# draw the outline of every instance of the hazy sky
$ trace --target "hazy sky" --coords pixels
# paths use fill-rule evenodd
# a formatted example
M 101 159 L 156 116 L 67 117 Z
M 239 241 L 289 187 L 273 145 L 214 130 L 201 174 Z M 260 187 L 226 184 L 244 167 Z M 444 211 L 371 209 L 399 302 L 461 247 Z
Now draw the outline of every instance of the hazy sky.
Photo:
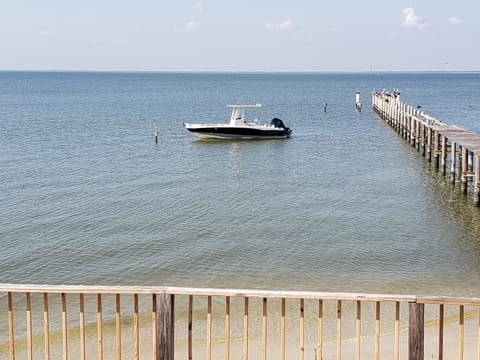
M 0 70 L 115 70 L 150 71 L 403 71 L 417 70 L 480 71 L 480 0 L 362 0 L 243 0 L 239 1 L 217 0 L 138 0 L 134 1 L 118 0 L 0 0 Z

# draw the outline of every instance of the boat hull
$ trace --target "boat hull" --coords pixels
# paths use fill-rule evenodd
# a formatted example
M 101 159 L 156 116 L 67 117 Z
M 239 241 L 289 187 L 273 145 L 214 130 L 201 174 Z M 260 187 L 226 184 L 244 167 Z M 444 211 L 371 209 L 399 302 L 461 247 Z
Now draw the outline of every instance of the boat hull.
M 281 139 L 289 137 L 290 133 L 287 129 L 270 127 L 258 128 L 245 126 L 239 127 L 210 126 L 196 127 L 191 127 L 186 124 L 185 126 L 188 130 L 201 138 L 222 139 Z

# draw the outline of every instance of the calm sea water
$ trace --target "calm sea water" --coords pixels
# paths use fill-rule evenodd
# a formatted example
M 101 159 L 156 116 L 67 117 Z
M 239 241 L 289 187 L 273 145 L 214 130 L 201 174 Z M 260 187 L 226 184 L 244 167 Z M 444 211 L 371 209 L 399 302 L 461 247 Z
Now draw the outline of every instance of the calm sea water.
M 480 134 L 480 73 L 349 74 L 261 74 L 0 72 L 0 283 L 147 285 L 405 293 L 480 295 L 480 210 L 454 185 L 437 173 L 420 155 L 371 112 L 371 90 L 401 88 L 403 100 L 450 124 L 459 124 Z M 230 116 L 226 103 L 264 103 L 264 107 L 249 114 L 267 122 L 276 115 L 295 131 L 292 139 L 255 141 L 199 141 L 182 127 L 183 122 L 226 122 Z M 354 109 L 355 89 L 362 93 L 363 112 L 359 114 Z M 154 143 L 153 128 L 160 128 L 159 144 Z M 328 103 L 327 113 L 323 111 L 323 101 Z

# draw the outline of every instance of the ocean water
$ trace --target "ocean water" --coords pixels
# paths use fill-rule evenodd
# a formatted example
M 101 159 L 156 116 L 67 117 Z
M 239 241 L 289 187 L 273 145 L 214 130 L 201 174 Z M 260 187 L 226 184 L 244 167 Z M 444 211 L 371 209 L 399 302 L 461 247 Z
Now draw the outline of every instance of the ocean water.
M 0 72 L 0 283 L 144 285 L 397 293 L 480 296 L 480 211 L 469 197 L 462 195 L 459 182 L 452 184 L 371 111 L 371 90 L 400 88 L 403 100 L 448 123 L 458 124 L 480 134 L 480 73 L 409 73 L 309 74 Z M 230 116 L 226 103 L 261 103 L 265 106 L 246 114 L 266 121 L 279 116 L 294 132 L 290 139 L 250 141 L 200 141 L 182 127 L 183 122 L 225 122 Z M 355 89 L 361 90 L 362 113 L 354 111 Z M 159 143 L 154 143 L 153 128 L 159 128 Z

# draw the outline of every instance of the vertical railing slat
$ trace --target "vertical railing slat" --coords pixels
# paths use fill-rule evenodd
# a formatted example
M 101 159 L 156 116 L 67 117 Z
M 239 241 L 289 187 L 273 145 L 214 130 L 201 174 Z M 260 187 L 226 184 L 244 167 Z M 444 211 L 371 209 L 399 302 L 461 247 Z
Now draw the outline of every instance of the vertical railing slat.
M 341 352 L 342 348 L 341 344 L 342 340 L 342 314 L 341 316 L 342 308 L 342 301 L 338 299 L 337 304 L 337 360 L 341 360 Z
M 115 323 L 116 345 L 116 360 L 121 360 L 122 354 L 121 329 L 121 298 L 120 294 L 116 294 L 115 297 L 116 308 L 115 319 Z
M 44 300 L 44 359 L 46 360 L 50 360 L 50 349 L 49 328 L 49 320 L 48 299 L 48 294 L 44 292 L 43 296 Z
M 438 348 L 438 360 L 443 360 L 443 352 L 444 332 L 444 304 L 440 304 L 439 307 L 439 326 L 438 335 L 439 339 Z
M 263 305 L 262 326 L 262 360 L 266 360 L 267 358 L 267 298 L 263 298 Z
M 81 360 L 85 360 L 86 358 L 86 353 L 85 332 L 85 320 L 84 299 L 84 294 L 82 293 L 80 294 L 79 295 L 79 315 L 80 337 L 80 358 Z
M 8 292 L 8 312 L 9 334 L 9 348 L 10 360 L 15 360 L 15 350 L 14 331 L 14 325 L 13 308 L 13 304 L 12 293 Z
M 318 314 L 317 343 L 318 359 L 323 359 L 323 300 L 319 298 L 318 305 Z
M 225 301 L 225 359 L 228 360 L 230 359 L 230 296 L 226 296 Z
M 138 294 L 134 294 L 134 298 L 133 296 L 134 302 L 134 325 L 134 358 L 135 360 L 139 360 L 140 356 L 139 343 L 139 309 Z
M 281 331 L 281 360 L 285 360 L 286 356 L 286 324 L 285 320 L 286 312 L 286 299 L 282 297 L 281 302 L 281 325 L 280 323 Z
M 98 292 L 97 297 L 97 359 L 99 360 L 103 360 L 103 326 L 102 305 L 102 294 Z
M 304 310 L 304 298 L 300 299 L 300 325 L 299 323 L 300 331 L 300 335 L 299 333 L 300 341 L 300 359 L 303 360 L 304 360 L 304 345 L 305 347 L 304 340 L 304 317 L 305 319 Z
M 32 316 L 31 301 L 31 297 L 29 292 L 25 292 L 26 304 L 26 308 L 27 330 L 27 358 L 28 360 L 32 360 L 33 354 L 32 333 Z
M 157 325 L 157 296 L 156 294 L 152 294 L 152 333 L 153 337 L 152 342 L 153 347 L 152 351 L 153 355 L 152 356 L 153 360 L 157 360 L 157 330 L 158 332 Z
M 212 358 L 212 296 L 208 296 L 207 301 L 208 302 L 207 307 L 207 360 L 211 360 Z
M 400 302 L 396 301 L 395 304 L 395 343 L 394 356 L 394 360 L 399 360 L 399 355 L 400 335 Z
M 248 360 L 248 350 L 249 346 L 248 342 L 249 318 L 248 319 L 249 305 L 249 298 L 245 296 L 244 301 L 244 345 L 243 358 L 244 360 Z
M 478 321 L 478 326 L 477 343 L 477 360 L 480 360 L 480 312 L 479 310 Z
M 459 325 L 458 329 L 459 333 L 458 350 L 458 358 L 459 360 L 463 360 L 464 354 L 464 305 L 460 305 L 459 310 Z
M 63 356 L 63 360 L 68 360 L 68 338 L 67 311 L 67 301 L 66 294 L 62 292 L 61 296 L 62 300 L 62 332 Z
M 360 360 L 361 339 L 361 301 L 357 299 L 356 304 L 356 360 Z
M 193 333 L 192 335 L 193 327 L 193 295 L 189 295 L 188 314 L 188 360 L 192 360 L 193 356 Z
M 375 328 L 375 360 L 379 360 L 380 354 L 380 301 L 376 301 L 376 309 Z

